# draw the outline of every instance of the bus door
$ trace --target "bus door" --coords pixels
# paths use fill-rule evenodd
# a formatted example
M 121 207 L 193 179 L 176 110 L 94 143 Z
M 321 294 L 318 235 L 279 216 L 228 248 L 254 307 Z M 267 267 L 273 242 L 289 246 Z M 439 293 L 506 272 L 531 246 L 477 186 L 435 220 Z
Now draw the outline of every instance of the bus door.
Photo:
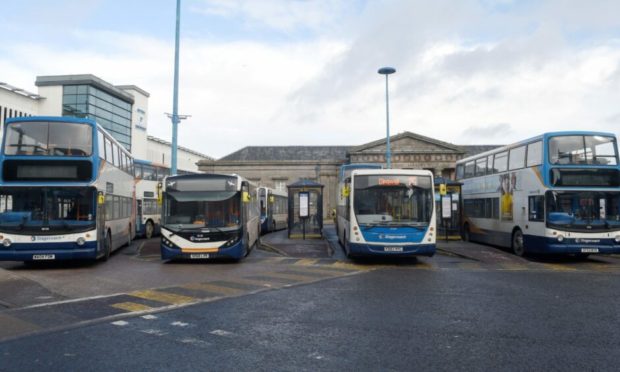
M 249 190 L 249 184 L 244 180 L 241 187 L 241 210 L 240 221 L 242 228 L 243 238 L 248 240 L 246 243 L 249 249 L 249 242 L 248 226 L 247 226 L 249 219 L 249 209 L 251 205 L 250 201 L 251 197 Z
M 97 248 L 98 252 L 103 252 L 105 249 L 105 236 L 106 230 L 105 226 L 106 214 L 106 207 L 105 199 L 106 197 L 102 191 L 96 193 L 96 218 L 97 240 Z

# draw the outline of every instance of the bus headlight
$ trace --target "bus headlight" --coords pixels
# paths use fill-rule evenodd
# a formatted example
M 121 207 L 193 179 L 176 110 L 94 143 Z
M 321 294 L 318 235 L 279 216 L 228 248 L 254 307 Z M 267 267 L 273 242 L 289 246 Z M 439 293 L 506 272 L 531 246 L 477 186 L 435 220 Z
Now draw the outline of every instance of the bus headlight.
M 79 246 L 83 246 L 86 242 L 85 238 L 83 237 L 79 237 L 76 241 L 76 242 Z
M 4 239 L 2 243 L 4 247 L 10 247 L 12 243 L 10 239 L 6 238 L 8 239 Z
M 563 242 L 564 238 L 564 236 L 562 235 L 558 235 L 557 238 L 558 242 L 561 242 L 559 243 Z
M 220 247 L 223 248 L 227 248 L 232 246 L 239 242 L 240 238 L 241 238 L 241 234 L 236 234 L 232 236 Z

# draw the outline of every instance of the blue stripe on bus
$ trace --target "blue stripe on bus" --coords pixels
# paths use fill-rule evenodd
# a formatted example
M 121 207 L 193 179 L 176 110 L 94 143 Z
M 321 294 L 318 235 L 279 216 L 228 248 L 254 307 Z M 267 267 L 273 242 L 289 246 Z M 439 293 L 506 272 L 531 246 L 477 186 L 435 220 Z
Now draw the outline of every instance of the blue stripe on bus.
M 33 243 L 13 243 L 8 249 L 3 247 L 0 250 L 0 260 L 27 261 L 32 260 L 32 256 L 38 254 L 55 254 L 55 260 L 82 259 L 95 259 L 97 254 L 97 241 L 88 241 L 82 246 L 78 246 L 77 243 L 69 242 L 65 242 L 43 243 L 39 242 Z
M 426 227 L 422 231 L 412 227 L 369 227 L 371 228 L 361 227 L 362 235 L 367 242 L 372 243 L 418 243 L 422 242 L 426 233 Z
M 433 256 L 436 251 L 436 244 L 419 244 L 413 245 L 402 244 L 403 251 L 399 252 L 385 251 L 385 248 L 393 248 L 394 246 L 371 245 L 367 244 L 352 243 L 348 243 L 350 255 L 355 256 L 378 256 L 376 255 L 385 256 L 415 256 L 419 255 L 426 256 Z
M 552 238 L 529 235 L 524 235 L 524 246 L 527 253 L 565 253 L 569 254 L 580 253 L 589 253 L 587 252 L 582 252 L 582 249 L 599 249 L 596 253 L 609 254 L 620 253 L 620 244 L 616 243 L 613 238 L 565 238 L 561 243 L 556 238 Z

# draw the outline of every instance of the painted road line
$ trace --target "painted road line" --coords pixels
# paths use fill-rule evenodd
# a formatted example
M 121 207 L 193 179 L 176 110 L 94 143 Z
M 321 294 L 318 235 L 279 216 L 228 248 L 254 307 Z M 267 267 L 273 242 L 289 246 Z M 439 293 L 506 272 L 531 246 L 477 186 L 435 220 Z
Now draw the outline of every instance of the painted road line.
M 245 291 L 238 288 L 227 287 L 213 284 L 205 283 L 191 283 L 181 286 L 181 288 L 204 291 L 226 295 L 232 295 L 237 294 Z
M 320 261 L 316 259 L 302 259 L 294 263 L 294 265 L 307 266 L 311 266 L 315 265 Z
M 257 287 L 266 288 L 272 288 L 275 284 L 267 280 L 254 279 L 244 278 L 233 278 L 235 279 L 230 279 L 230 281 L 239 283 L 240 284 L 252 285 Z
M 137 291 L 129 293 L 128 295 L 149 300 L 170 304 L 181 304 L 193 302 L 199 300 L 196 298 L 180 295 L 160 291 L 152 290 L 144 290 L 142 291 Z
M 367 271 L 372 270 L 377 268 L 377 266 L 360 265 L 347 262 L 337 261 L 331 264 L 326 264 L 331 268 L 337 268 L 353 270 L 362 271 Z
M 410 266 L 414 269 L 431 270 L 435 270 L 439 268 L 434 265 L 426 262 L 420 261 L 419 260 L 416 264 Z
M 284 271 L 285 273 L 289 271 L 301 274 L 302 275 L 307 272 L 308 273 L 313 273 L 335 277 L 349 274 L 358 272 L 360 271 L 355 270 L 351 270 L 333 269 L 324 266 L 319 268 L 320 267 L 304 267 L 302 268 L 295 267 L 288 270 Z
M 131 302 L 125 302 L 121 303 L 111 304 L 112 307 L 130 312 L 134 312 L 151 310 L 153 309 L 152 307 L 137 303 Z
M 266 273 L 261 273 L 261 276 L 275 278 L 279 278 L 284 279 L 301 282 L 305 282 L 315 280 L 318 278 L 310 276 L 305 275 L 289 274 L 278 272 L 264 272 Z
M 577 271 L 577 269 L 573 267 L 562 264 L 552 264 L 546 263 L 541 265 L 545 268 L 549 270 L 555 271 L 572 272 Z
M 525 264 L 513 263 L 501 263 L 499 264 L 500 268 L 499 270 L 510 271 L 523 271 L 528 270 L 528 266 L 524 265 Z
M 16 336 L 21 334 L 33 332 L 42 329 L 42 327 L 32 323 L 27 322 L 18 318 L 4 314 L 0 314 L 0 339 Z

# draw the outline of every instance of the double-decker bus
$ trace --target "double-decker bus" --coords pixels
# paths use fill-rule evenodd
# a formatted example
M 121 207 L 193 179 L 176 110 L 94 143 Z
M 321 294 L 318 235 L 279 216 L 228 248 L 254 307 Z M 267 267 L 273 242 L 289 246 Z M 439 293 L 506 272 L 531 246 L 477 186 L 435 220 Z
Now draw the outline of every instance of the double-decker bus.
M 433 177 L 432 172 L 424 170 L 379 169 L 355 169 L 350 172 L 350 176 L 343 179 L 339 186 L 341 190 L 337 215 L 337 225 L 339 242 L 343 245 L 347 256 L 379 255 L 402 256 L 422 255 L 431 256 L 436 252 L 436 231 Z
M 259 245 L 260 227 L 259 205 L 255 186 L 243 178 L 237 175 L 207 174 L 169 176 L 164 180 L 163 191 L 163 203 L 161 236 L 161 259 L 196 259 L 229 258 L 240 260 L 248 254 L 253 247 Z
M 530 253 L 569 254 L 580 256 L 620 252 L 620 171 L 618 157 L 617 140 L 613 134 L 583 131 L 566 131 L 545 134 L 457 161 L 457 178 L 462 184 L 463 214 L 462 229 L 464 239 L 510 248 L 519 256 Z
M 262 186 L 257 189 L 260 208 L 261 233 L 263 234 L 287 228 L 288 212 L 288 196 L 286 192 Z
M 130 153 L 92 119 L 42 116 L 8 119 L 5 126 L 0 161 L 1 176 L 0 185 L 0 260 L 16 260 L 23 261 L 101 258 L 106 261 L 113 250 L 130 243 L 134 235 L 133 223 L 135 219 L 133 161 Z

